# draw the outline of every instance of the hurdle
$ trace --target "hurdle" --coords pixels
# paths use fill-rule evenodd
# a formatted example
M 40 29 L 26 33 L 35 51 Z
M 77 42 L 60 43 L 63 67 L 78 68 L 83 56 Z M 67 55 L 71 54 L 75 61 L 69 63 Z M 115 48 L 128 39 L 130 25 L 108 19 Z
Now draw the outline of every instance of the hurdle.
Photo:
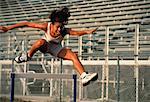
M 73 102 L 76 102 L 76 96 L 77 90 L 76 92 L 77 88 L 77 75 L 76 74 L 70 75 L 72 74 L 49 74 L 45 73 L 47 74 L 43 73 L 33 73 L 35 74 L 29 73 L 16 73 L 12 72 L 11 75 L 11 89 L 10 98 L 10 102 L 13 102 L 14 100 L 14 90 L 15 82 L 15 78 L 31 78 L 44 79 L 48 78 L 55 79 L 73 79 L 73 84 L 74 82 L 73 87 Z

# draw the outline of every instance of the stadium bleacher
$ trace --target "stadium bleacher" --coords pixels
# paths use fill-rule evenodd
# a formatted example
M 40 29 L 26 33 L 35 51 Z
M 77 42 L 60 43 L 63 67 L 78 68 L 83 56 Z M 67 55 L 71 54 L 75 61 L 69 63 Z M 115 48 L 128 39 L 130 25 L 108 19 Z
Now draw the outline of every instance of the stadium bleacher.
M 98 63 L 104 63 L 100 61 L 106 61 L 105 60 L 106 56 L 111 60 L 112 58 L 116 60 L 117 56 L 121 56 L 121 59 L 135 61 L 135 51 L 138 45 L 138 59 L 141 60 L 148 61 L 150 58 L 150 0 L 0 0 L 0 26 L 8 26 L 19 22 L 26 21 L 34 22 L 38 23 L 49 22 L 49 18 L 48 17 L 52 10 L 65 6 L 69 7 L 71 14 L 67 27 L 72 28 L 76 30 L 88 29 L 92 29 L 98 27 L 100 28 L 93 34 L 81 36 L 80 37 L 67 35 L 62 43 L 67 47 L 69 47 L 74 51 L 78 53 L 79 57 L 82 61 L 99 61 Z M 31 47 L 33 43 L 44 35 L 44 32 L 37 29 L 24 27 L 20 28 L 14 29 L 5 33 L 0 32 L 0 60 L 11 60 L 19 53 L 23 51 L 27 51 Z M 129 80 L 128 77 L 134 77 L 133 73 L 134 73 L 133 69 L 127 67 L 128 71 L 123 66 L 122 71 L 128 72 L 130 76 L 123 75 L 127 78 L 122 78 Z M 33 61 L 41 60 L 42 55 L 39 51 L 34 55 Z M 44 58 L 51 61 L 51 56 L 45 53 Z M 136 34 L 139 38 L 139 44 L 136 45 Z M 91 69 L 94 70 L 101 71 L 103 65 L 99 68 Z M 30 65 L 31 69 L 34 69 L 35 65 L 34 66 Z M 128 88 L 127 85 L 124 85 L 126 90 Z M 133 81 L 130 86 L 133 88 Z M 110 72 L 113 77 L 112 72 L 113 67 Z M 108 40 L 106 36 L 108 32 Z M 100 97 L 99 93 L 97 97 Z M 131 66 L 133 67 L 134 62 Z M 104 76 L 100 76 L 99 80 L 100 78 Z M 130 99 L 126 101 L 131 101 Z M 61 60 L 57 59 L 53 59 L 56 60 Z M 134 80 L 133 78 L 129 79 Z M 107 52 L 108 50 L 108 56 Z M 23 66 L 20 67 L 23 68 Z
M 80 29 L 89 28 L 87 29 L 98 27 L 107 27 L 105 26 L 113 27 L 113 31 L 110 31 L 110 49 L 112 48 L 114 53 L 113 54 L 115 57 L 119 52 L 123 54 L 123 50 L 129 52 L 134 50 L 133 45 L 134 47 L 134 31 L 132 32 L 127 32 L 127 29 L 131 29 L 129 28 L 123 28 L 123 26 L 126 26 L 134 24 L 139 24 L 140 26 L 140 40 L 141 38 L 140 43 L 141 49 L 143 56 L 148 58 L 147 54 L 144 54 L 144 49 L 146 50 L 150 43 L 147 40 L 142 38 L 148 38 L 149 30 L 150 29 L 148 24 L 144 24 L 148 21 L 149 23 L 150 11 L 150 1 L 146 0 L 118 0 L 91 0 L 93 1 L 87 0 L 83 1 L 79 0 L 65 1 L 58 0 L 53 1 L 45 0 L 3 0 L 5 1 L 1 1 L 1 9 L 0 18 L 1 20 L 0 25 L 5 25 L 5 26 L 14 24 L 18 22 L 24 21 L 43 22 L 49 21 L 48 16 L 51 11 L 60 7 L 61 6 L 69 6 L 71 12 L 71 16 L 69 22 L 70 23 L 66 26 L 76 29 Z M 89 48 L 93 47 L 93 51 L 97 53 L 101 53 L 105 50 L 99 46 L 104 46 L 105 42 L 104 38 L 101 36 L 104 35 L 105 37 L 105 30 L 104 32 L 99 29 L 93 37 L 89 40 L 87 35 L 84 36 L 82 40 L 83 44 L 82 48 L 82 54 L 91 53 L 91 54 L 88 55 L 92 55 L 93 54 L 90 52 L 85 52 L 83 51 L 88 51 Z M 21 40 L 27 33 L 27 41 L 29 41 L 29 46 L 26 48 L 28 49 L 30 48 L 30 43 L 33 42 L 42 36 L 43 32 L 40 31 L 36 29 L 26 28 L 18 28 L 20 29 L 16 29 L 13 31 L 17 36 L 19 33 L 18 40 Z M 7 32 L 9 33 L 1 34 L 1 36 L 5 36 L 7 38 L 2 39 L 1 42 L 2 49 L 4 49 L 3 53 L 8 54 L 10 54 L 10 55 L 12 59 L 13 55 L 12 56 L 8 50 L 11 48 L 5 48 L 5 44 L 6 45 L 10 44 L 10 47 L 14 42 L 5 41 L 11 36 L 11 31 Z M 70 38 L 65 40 L 69 40 L 69 45 L 66 46 L 70 47 L 68 46 L 75 46 L 72 48 L 78 51 L 78 42 L 79 42 L 78 38 L 74 37 L 68 37 Z M 87 44 L 91 41 L 91 45 Z M 141 45 L 145 45 L 146 49 L 142 47 L 145 47 Z M 142 34 L 147 32 L 147 35 Z M 94 40 L 98 42 L 96 44 Z M 130 56 L 128 57 L 132 57 L 134 56 Z M 38 36 L 36 35 L 39 34 Z M 124 49 L 121 48 L 123 47 Z

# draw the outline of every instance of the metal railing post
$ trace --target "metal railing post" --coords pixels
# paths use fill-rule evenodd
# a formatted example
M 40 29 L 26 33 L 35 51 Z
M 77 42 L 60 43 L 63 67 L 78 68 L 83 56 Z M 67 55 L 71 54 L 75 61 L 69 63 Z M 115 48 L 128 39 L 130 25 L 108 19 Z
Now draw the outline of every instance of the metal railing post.
M 119 94 L 120 86 L 120 57 L 118 55 L 117 62 L 116 75 L 116 82 L 117 80 L 116 87 L 116 92 L 117 102 L 121 101 L 120 100 L 120 92 Z
M 74 94 L 74 98 L 73 102 L 76 102 L 77 88 L 77 75 L 75 74 L 73 75 L 74 85 L 74 89 L 73 87 L 74 91 L 74 93 L 73 96 Z
M 13 102 L 14 100 L 14 93 L 15 81 L 15 74 L 13 73 L 14 71 L 14 60 L 12 60 L 12 67 L 11 65 L 12 71 L 11 76 L 11 80 L 10 93 L 10 102 Z
M 135 92 L 135 97 L 136 97 L 135 101 L 138 102 L 139 102 L 139 71 L 138 62 L 138 58 L 139 44 L 139 25 L 138 23 L 135 27 L 135 41 L 134 50 L 134 54 L 135 66 L 134 64 L 135 72 L 135 89 L 136 87 Z

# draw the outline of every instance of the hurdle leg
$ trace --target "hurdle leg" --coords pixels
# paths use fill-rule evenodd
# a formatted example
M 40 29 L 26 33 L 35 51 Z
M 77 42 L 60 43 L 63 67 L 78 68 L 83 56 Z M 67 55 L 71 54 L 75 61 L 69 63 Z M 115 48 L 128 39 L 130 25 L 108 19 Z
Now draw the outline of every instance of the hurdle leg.
M 75 74 L 73 75 L 74 83 L 74 93 L 73 96 L 74 94 L 73 98 L 74 96 L 73 102 L 76 102 L 77 88 L 77 75 Z
M 13 73 L 11 73 L 11 87 L 9 88 L 11 88 L 10 92 L 11 90 L 10 97 L 10 102 L 13 102 L 14 100 L 14 91 L 15 79 L 15 74 Z

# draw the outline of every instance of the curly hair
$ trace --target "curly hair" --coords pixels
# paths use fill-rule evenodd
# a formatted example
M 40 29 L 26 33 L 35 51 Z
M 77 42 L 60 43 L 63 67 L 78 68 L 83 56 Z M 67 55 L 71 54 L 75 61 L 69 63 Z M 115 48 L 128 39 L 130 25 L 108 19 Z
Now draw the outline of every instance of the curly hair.
M 68 8 L 67 7 L 63 7 L 58 10 L 53 10 L 49 17 L 49 18 L 53 24 L 55 22 L 59 22 L 63 23 L 67 22 L 69 17 L 70 17 L 70 13 Z

